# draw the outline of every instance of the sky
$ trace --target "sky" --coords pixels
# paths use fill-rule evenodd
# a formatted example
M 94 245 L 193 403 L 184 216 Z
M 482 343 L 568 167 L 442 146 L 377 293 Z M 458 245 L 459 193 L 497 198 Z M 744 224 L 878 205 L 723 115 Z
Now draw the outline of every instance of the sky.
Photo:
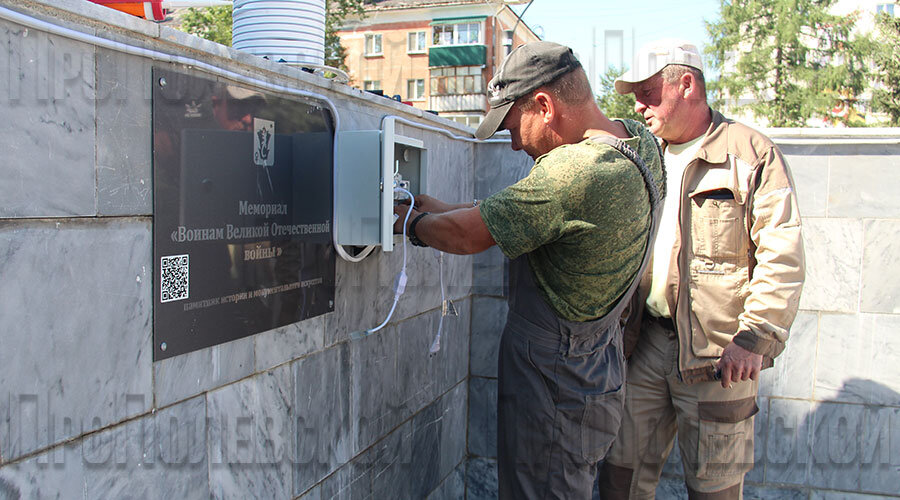
M 684 0 L 680 2 L 669 0 L 645 0 L 638 2 L 617 0 L 535 0 L 521 19 L 545 40 L 563 44 L 573 48 L 586 69 L 595 68 L 594 74 L 602 74 L 607 65 L 621 66 L 624 58 L 625 66 L 629 66 L 632 55 L 643 43 L 660 38 L 682 38 L 695 42 L 702 49 L 709 42 L 704 21 L 718 19 L 720 0 Z M 521 13 L 527 4 L 511 6 L 517 13 Z M 596 44 L 593 38 L 596 31 Z

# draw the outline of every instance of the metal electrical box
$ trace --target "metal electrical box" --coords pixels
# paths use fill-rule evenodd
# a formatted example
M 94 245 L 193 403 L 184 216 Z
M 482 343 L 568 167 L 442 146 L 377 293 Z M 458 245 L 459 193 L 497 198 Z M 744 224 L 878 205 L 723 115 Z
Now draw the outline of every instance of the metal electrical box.
M 427 157 L 423 141 L 395 134 L 394 120 L 386 119 L 382 130 L 348 131 L 338 133 L 338 145 L 336 162 L 335 203 L 335 227 L 337 244 L 359 246 L 380 245 L 384 251 L 393 251 L 393 217 L 395 173 L 403 180 L 404 187 L 415 196 L 421 193 L 426 185 Z

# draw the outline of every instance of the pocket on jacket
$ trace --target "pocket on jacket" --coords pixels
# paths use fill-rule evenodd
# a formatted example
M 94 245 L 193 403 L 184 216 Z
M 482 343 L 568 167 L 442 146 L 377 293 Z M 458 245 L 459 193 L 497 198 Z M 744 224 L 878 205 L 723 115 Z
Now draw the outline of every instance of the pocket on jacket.
M 743 218 L 744 207 L 737 203 L 730 191 L 726 189 L 715 189 L 691 194 L 691 235 L 693 255 L 711 258 L 738 258 L 746 256 L 749 246 L 747 239 L 744 235 L 746 231 Z
M 723 477 L 746 474 L 752 469 L 754 458 L 754 416 L 758 411 L 755 397 L 735 401 L 699 402 L 699 430 L 696 466 L 696 477 L 700 479 Z
M 748 294 L 746 269 L 729 263 L 715 263 L 695 259 L 691 264 L 689 280 L 689 289 L 691 304 L 691 326 L 692 330 L 691 341 L 692 349 L 696 357 L 717 357 L 721 355 L 724 346 L 730 342 L 739 325 L 738 317 L 742 311 L 744 302 Z

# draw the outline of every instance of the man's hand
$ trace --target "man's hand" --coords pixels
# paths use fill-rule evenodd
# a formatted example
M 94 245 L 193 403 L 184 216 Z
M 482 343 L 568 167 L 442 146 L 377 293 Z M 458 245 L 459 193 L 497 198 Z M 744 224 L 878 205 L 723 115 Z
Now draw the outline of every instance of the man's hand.
M 394 206 L 394 214 L 398 215 L 398 217 L 394 223 L 393 230 L 393 234 L 402 234 L 406 220 L 406 214 L 411 211 L 408 222 L 411 222 L 420 212 L 415 209 L 411 209 L 407 199 L 407 203 L 398 204 Z M 418 207 L 418 198 L 416 204 Z
M 762 355 L 753 353 L 731 342 L 726 346 L 718 363 L 717 367 L 721 375 L 721 384 L 723 388 L 728 388 L 735 382 L 751 379 L 756 380 L 761 369 L 762 361 Z

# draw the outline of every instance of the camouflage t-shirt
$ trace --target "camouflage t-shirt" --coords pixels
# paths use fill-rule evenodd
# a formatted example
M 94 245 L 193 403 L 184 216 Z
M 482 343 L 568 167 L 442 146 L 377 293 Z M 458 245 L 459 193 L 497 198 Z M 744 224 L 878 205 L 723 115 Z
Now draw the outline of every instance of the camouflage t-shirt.
M 483 200 L 480 209 L 481 216 L 500 249 L 510 260 L 527 253 L 533 276 L 543 296 L 561 318 L 572 321 L 588 321 L 604 316 L 627 289 L 642 260 L 650 224 L 650 203 L 644 180 L 635 164 L 612 147 L 589 140 L 559 147 L 538 158 L 529 175 L 515 184 Z M 664 193 L 664 177 L 655 139 L 646 128 L 634 121 L 622 120 L 631 137 L 625 141 L 642 159 L 653 174 L 660 193 Z

